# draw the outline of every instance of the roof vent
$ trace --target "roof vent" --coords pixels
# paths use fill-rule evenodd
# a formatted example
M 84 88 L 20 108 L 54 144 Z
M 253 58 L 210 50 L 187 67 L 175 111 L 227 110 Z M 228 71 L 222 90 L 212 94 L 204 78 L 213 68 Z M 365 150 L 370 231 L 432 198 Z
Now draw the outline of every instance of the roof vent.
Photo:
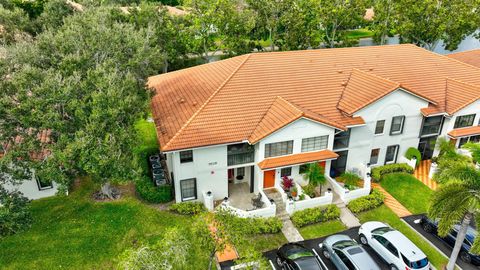
M 347 82 L 342 82 L 341 84 L 342 86 L 346 86 L 347 84 Z
M 185 102 L 185 99 L 182 98 L 177 101 L 181 104 Z
M 337 70 L 337 72 L 341 74 L 342 72 L 343 74 L 343 70 Z
M 367 69 L 370 71 L 373 71 L 375 69 L 371 67 L 372 68 Z
M 195 100 L 192 104 L 194 106 L 196 106 L 198 104 Z

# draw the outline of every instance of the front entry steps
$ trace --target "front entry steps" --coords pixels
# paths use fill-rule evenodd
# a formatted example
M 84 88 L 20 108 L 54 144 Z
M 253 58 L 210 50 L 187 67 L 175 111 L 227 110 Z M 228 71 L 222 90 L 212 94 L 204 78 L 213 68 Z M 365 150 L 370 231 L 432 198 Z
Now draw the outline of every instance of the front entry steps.
M 286 238 L 290 242 L 294 242 L 303 241 L 304 239 L 293 224 L 288 213 L 286 212 L 285 208 L 285 204 L 282 199 L 281 194 L 274 189 L 266 189 L 264 191 L 268 198 L 274 201 L 276 208 L 276 216 L 281 219 L 283 223 L 282 232 Z

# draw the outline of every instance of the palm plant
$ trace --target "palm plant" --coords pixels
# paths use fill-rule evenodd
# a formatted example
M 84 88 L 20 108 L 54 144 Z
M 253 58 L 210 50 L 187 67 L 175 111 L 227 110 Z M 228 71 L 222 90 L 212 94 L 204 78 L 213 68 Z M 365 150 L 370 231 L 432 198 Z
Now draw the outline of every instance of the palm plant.
M 480 163 L 480 143 L 476 143 L 470 142 L 466 144 L 461 147 L 467 149 L 471 152 L 473 161 L 477 163 Z
M 322 187 L 326 182 L 326 178 L 324 174 L 324 168 L 317 163 L 311 163 L 310 165 L 309 163 L 307 170 L 304 175 L 304 179 L 308 180 L 310 184 L 315 185 L 319 188 L 320 192 L 320 197 L 322 193 Z
M 459 162 L 453 162 L 452 165 L 442 169 L 441 173 L 436 175 L 438 182 L 443 183 L 440 187 L 434 194 L 432 203 L 429 209 L 429 216 L 434 219 L 438 219 L 438 234 L 443 237 L 449 233 L 460 220 L 461 222 L 454 247 L 446 270 L 453 270 L 469 225 L 477 216 L 480 205 L 480 171 L 470 164 Z M 480 239 L 476 238 L 470 251 L 477 254 L 480 250 Z

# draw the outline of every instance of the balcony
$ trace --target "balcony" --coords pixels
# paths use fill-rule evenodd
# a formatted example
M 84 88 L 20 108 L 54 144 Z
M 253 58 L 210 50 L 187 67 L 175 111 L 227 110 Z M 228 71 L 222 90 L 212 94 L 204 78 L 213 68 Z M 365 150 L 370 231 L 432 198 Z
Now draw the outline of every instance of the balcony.
M 249 163 L 253 163 L 255 158 L 255 153 L 254 146 L 250 145 L 246 143 L 230 145 L 227 148 L 227 157 L 228 155 L 227 162 L 227 166 L 231 166 Z

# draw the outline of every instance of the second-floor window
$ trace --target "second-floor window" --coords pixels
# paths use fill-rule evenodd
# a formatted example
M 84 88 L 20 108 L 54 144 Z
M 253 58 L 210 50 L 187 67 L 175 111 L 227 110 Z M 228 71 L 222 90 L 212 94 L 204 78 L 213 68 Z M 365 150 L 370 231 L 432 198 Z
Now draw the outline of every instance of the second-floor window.
M 328 144 L 328 135 L 324 135 L 326 136 L 320 136 L 302 139 L 302 146 L 301 151 L 304 152 L 326 149 Z
M 180 154 L 180 163 L 184 163 L 193 162 L 193 152 L 192 150 L 189 150 L 185 151 L 181 151 Z
M 440 129 L 442 124 L 443 116 L 437 116 L 433 117 L 428 117 L 424 118 L 424 120 L 421 132 L 421 136 L 432 135 L 436 135 L 440 133 Z
M 341 149 L 348 148 L 349 144 L 350 134 L 350 129 L 346 130 L 348 131 L 343 131 L 335 135 L 334 140 L 334 144 L 333 149 Z
M 289 140 L 291 141 L 287 141 L 274 143 L 265 144 L 265 158 L 279 156 L 283 155 L 292 154 L 293 150 L 293 140 Z
M 376 134 L 383 134 L 384 130 L 385 122 L 385 120 L 379 120 L 376 122 L 375 133 Z
M 395 135 L 400 134 L 403 132 L 403 128 L 405 120 L 405 116 L 396 116 L 392 118 L 392 121 L 390 131 L 390 135 Z
M 380 150 L 378 147 L 377 149 L 373 149 L 371 150 L 371 154 L 369 163 L 372 165 L 374 165 L 378 163 L 379 154 Z
M 465 115 L 456 117 L 454 128 L 459 128 L 472 126 L 475 118 L 475 114 L 471 114 L 469 115 Z
M 254 155 L 255 149 L 253 145 L 249 145 L 248 143 L 243 143 L 239 144 L 229 145 L 227 146 L 228 166 L 229 166 L 248 163 L 254 162 Z
M 390 145 L 392 146 L 388 146 L 386 150 L 385 163 L 385 164 L 389 164 L 394 163 L 396 162 L 399 146 L 400 145 Z

